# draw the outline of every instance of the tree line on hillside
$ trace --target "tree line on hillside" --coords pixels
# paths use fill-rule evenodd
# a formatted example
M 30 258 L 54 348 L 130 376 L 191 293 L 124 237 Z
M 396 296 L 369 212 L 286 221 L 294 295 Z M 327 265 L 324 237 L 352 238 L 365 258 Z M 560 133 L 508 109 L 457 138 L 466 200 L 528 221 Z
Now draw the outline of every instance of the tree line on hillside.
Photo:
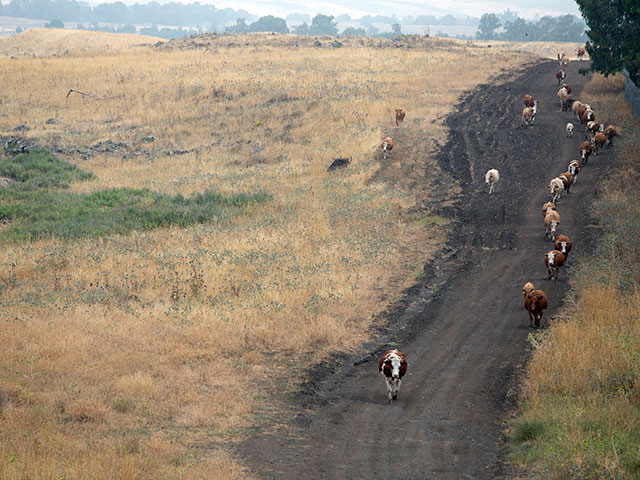
M 486 40 L 527 41 L 582 42 L 586 40 L 585 30 L 586 26 L 582 20 L 572 15 L 566 15 L 558 17 L 545 16 L 536 21 L 528 21 L 513 14 L 503 17 L 503 21 L 494 13 L 482 15 L 479 22 L 476 38 Z
M 0 15 L 4 16 L 46 20 L 52 20 L 56 19 L 65 22 L 128 24 L 155 24 L 171 26 L 205 26 L 211 29 L 230 23 L 240 17 L 248 19 L 257 18 L 245 10 L 235 10 L 230 8 L 218 9 L 213 5 L 198 3 L 184 4 L 173 2 L 162 4 L 156 1 L 144 4 L 136 4 L 128 6 L 122 2 L 102 3 L 93 7 L 86 3 L 73 0 L 12 0 L 9 4 L 0 6 Z
M 143 4 L 138 3 L 128 6 L 120 1 L 92 6 L 84 2 L 75 0 L 12 0 L 7 5 L 0 4 L 0 15 L 45 20 L 49 20 L 48 27 L 64 28 L 64 22 L 75 22 L 78 28 L 119 33 L 137 33 L 168 38 L 173 38 L 210 31 L 234 33 L 269 32 L 309 35 L 394 37 L 402 33 L 402 26 L 479 26 L 475 38 L 526 41 L 584 41 L 585 24 L 575 16 L 544 17 L 536 21 L 526 21 L 508 9 L 501 14 L 485 14 L 479 19 L 475 17 L 465 17 L 422 15 L 399 18 L 395 15 L 366 15 L 360 18 L 353 18 L 347 14 L 336 16 L 319 14 L 312 18 L 307 14 L 289 14 L 285 19 L 270 15 L 257 18 L 245 10 L 218 9 L 214 6 L 197 2 L 188 4 L 173 2 L 162 4 L 157 1 Z M 469 39 L 474 37 L 458 34 L 453 36 Z M 339 24 L 347 25 L 339 32 Z

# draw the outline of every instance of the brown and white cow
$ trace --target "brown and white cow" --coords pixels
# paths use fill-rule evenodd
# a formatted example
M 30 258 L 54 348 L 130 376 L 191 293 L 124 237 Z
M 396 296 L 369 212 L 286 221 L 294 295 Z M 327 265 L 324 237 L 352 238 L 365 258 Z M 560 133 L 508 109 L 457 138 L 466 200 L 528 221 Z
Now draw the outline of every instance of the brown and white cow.
M 388 159 L 390 152 L 393 148 L 393 141 L 391 137 L 385 137 L 381 146 L 381 147 L 383 151 L 383 157 L 385 160 Z
M 563 193 L 564 191 L 567 195 L 570 191 L 570 188 L 573 183 L 574 179 L 572 174 L 569 172 L 565 172 L 557 177 L 563 182 L 564 188 Z
M 555 210 L 551 210 L 546 214 L 544 218 L 545 232 L 546 236 L 550 238 L 555 241 L 555 237 L 559 223 L 560 224 L 561 219 L 560 214 Z
M 572 160 L 568 166 L 568 170 L 573 176 L 573 184 L 577 183 L 577 178 L 582 166 L 580 162 L 577 160 Z
M 595 121 L 595 114 L 593 110 L 589 108 L 590 109 L 585 109 L 583 113 L 580 118 L 582 123 L 586 124 L 590 121 Z
M 589 156 L 593 153 L 593 148 L 590 141 L 583 141 L 580 146 L 578 151 L 580 155 L 580 160 L 583 165 L 587 165 Z
M 529 327 L 534 329 L 534 320 L 535 322 L 535 328 L 540 328 L 541 319 L 544 312 L 548 305 L 548 298 L 545 292 L 541 290 L 533 290 L 528 293 L 525 299 L 525 308 L 528 310 L 530 323 Z
M 565 70 L 561 69 L 557 71 L 556 75 L 557 81 L 558 79 L 558 84 L 560 84 L 564 81 L 566 77 L 566 73 Z
M 530 94 L 529 96 L 528 94 L 523 97 L 523 102 L 526 107 L 533 107 L 536 102 L 534 98 Z
M 582 47 L 582 46 L 577 49 L 577 56 L 580 62 L 583 58 L 586 53 L 586 51 L 585 47 Z
M 580 118 L 578 112 L 578 111 L 583 105 L 580 101 L 576 100 L 572 105 L 572 109 L 574 117 L 574 118 L 578 119 Z
M 401 122 L 402 124 L 405 117 L 406 113 L 406 111 L 405 110 L 401 108 L 397 108 L 396 110 L 395 108 L 395 115 L 396 125 L 399 125 Z
M 564 184 L 561 179 L 557 178 L 552 179 L 547 187 L 550 192 L 552 196 L 552 200 L 555 204 L 560 197 L 564 188 Z
M 534 107 L 525 107 L 522 112 L 521 123 L 521 125 L 532 125 L 535 121 L 536 114 L 537 110 L 537 108 L 534 104 Z
M 522 291 L 524 299 L 524 308 L 528 310 L 528 302 L 527 300 L 528 294 L 535 290 L 535 286 L 531 282 L 527 282 L 522 288 Z
M 396 399 L 401 385 L 401 380 L 406 373 L 408 365 L 405 355 L 396 349 L 392 349 L 384 353 L 379 362 L 379 372 L 384 376 L 388 392 L 388 398 L 389 404 Z
M 572 93 L 572 89 L 571 85 L 568 85 L 564 83 L 562 83 L 561 86 L 567 90 L 567 94 L 571 94 Z
M 565 130 L 565 134 L 566 138 L 572 138 L 574 131 L 574 125 L 571 123 L 569 121 L 566 125 Z
M 545 254 L 545 264 L 548 270 L 548 278 L 553 280 L 557 280 L 557 276 L 559 268 L 563 265 L 565 260 L 563 255 L 561 251 L 555 250 L 551 250 Z
M 571 250 L 572 246 L 572 242 L 569 236 L 563 234 L 557 236 L 554 242 L 554 248 L 562 253 L 566 262 L 568 259 L 568 255 Z
M 607 125 L 604 130 L 604 133 L 607 139 L 607 144 L 612 144 L 613 138 L 618 135 L 620 134 L 620 128 L 616 126 L 612 125 Z
M 489 194 L 493 194 L 492 193 L 496 185 L 500 178 L 499 170 L 495 169 L 491 169 L 486 172 L 485 177 L 485 181 L 489 186 Z
M 557 211 L 557 209 L 556 205 L 552 202 L 546 202 L 542 207 L 542 214 L 543 220 L 546 215 L 551 211 Z
M 587 121 L 585 132 L 586 138 L 591 138 L 589 137 L 595 136 L 596 133 L 605 131 L 604 130 L 604 126 L 599 123 L 595 121 Z

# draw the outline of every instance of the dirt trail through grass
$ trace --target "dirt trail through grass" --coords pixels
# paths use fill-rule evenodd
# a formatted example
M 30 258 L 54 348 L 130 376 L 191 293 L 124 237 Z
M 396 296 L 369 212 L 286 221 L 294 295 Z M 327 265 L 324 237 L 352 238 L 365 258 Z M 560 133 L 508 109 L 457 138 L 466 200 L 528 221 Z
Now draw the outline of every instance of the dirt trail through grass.
M 446 121 L 452 133 L 439 158 L 441 169 L 462 182 L 463 192 L 455 210 L 456 226 L 452 228 L 450 245 L 434 263 L 426 267 L 423 281 L 409 290 L 400 305 L 388 313 L 389 329 L 366 353 L 338 360 L 332 367 L 311 371 L 308 390 L 290 405 L 297 414 L 296 421 L 276 435 L 266 434 L 243 444 L 239 450 L 257 475 L 291 479 L 430 479 L 445 480 L 505 478 L 510 476 L 501 459 L 502 429 L 506 413 L 513 405 L 513 387 L 527 356 L 528 318 L 522 304 L 521 285 L 530 280 L 549 294 L 550 306 L 542 325 L 559 307 L 568 287 L 566 279 L 570 265 L 591 249 L 595 233 L 587 212 L 596 192 L 596 179 L 608 166 L 610 151 L 592 158 L 569 195 L 561 199 L 558 206 L 562 219 L 560 230 L 575 239 L 570 263 L 560 273 L 557 283 L 548 281 L 542 255 L 553 246 L 545 237 L 539 207 L 550 198 L 545 187 L 550 179 L 565 171 L 582 140 L 582 127 L 577 121 L 575 138 L 565 139 L 564 128 L 573 115 L 560 112 L 555 77 L 557 62 L 546 61 L 529 67 L 518 78 L 502 79 L 499 85 L 482 85 Z M 377 371 L 378 354 L 391 345 L 406 352 L 410 365 L 397 402 L 387 406 L 384 383 Z M 521 99 L 527 92 L 540 101 L 538 118 L 534 127 L 520 127 Z M 496 193 L 489 198 L 482 177 L 489 168 L 498 168 L 502 176 Z M 577 71 L 586 64 L 570 64 L 567 77 L 577 99 L 586 80 Z M 396 148 L 394 162 L 402 161 L 402 148 Z

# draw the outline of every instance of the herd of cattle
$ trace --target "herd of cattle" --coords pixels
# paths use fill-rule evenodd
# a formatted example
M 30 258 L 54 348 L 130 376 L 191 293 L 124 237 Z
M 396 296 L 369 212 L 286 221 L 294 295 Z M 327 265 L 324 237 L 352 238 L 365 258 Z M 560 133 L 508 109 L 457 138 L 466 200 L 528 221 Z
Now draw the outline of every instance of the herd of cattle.
M 590 154 L 597 155 L 605 145 L 611 145 L 614 137 L 620 134 L 620 127 L 597 122 L 595 113 L 591 106 L 571 97 L 571 86 L 565 83 L 569 58 L 563 52 L 557 55 L 560 68 L 555 75 L 561 88 L 556 92 L 563 112 L 572 111 L 575 119 L 579 120 L 585 127 L 585 140 L 580 145 L 578 151 L 580 159 L 573 160 L 568 164 L 567 171 L 552 179 L 547 187 L 553 199 L 542 206 L 542 215 L 545 228 L 545 234 L 553 243 L 553 248 L 543 256 L 550 280 L 556 280 L 559 270 L 567 260 L 572 247 L 572 242 L 569 236 L 557 233 L 561 218 L 556 205 L 561 197 L 569 192 L 571 185 L 577 182 L 578 173 L 587 165 Z M 379 372 L 385 377 L 389 404 L 397 398 L 402 378 L 406 373 L 408 365 L 405 355 L 394 348 L 384 353 L 379 362 Z M 536 288 L 530 281 L 523 286 L 524 307 L 528 311 L 530 328 L 539 328 L 542 316 L 548 305 L 548 298 L 545 292 Z M 524 95 L 523 102 L 525 106 L 522 112 L 521 124 L 531 126 L 535 123 L 539 102 L 530 95 Z M 485 173 L 484 180 L 489 186 L 489 194 L 492 194 L 496 185 L 500 179 L 500 172 L 493 167 Z M 387 159 L 393 147 L 392 137 L 386 137 L 381 144 L 384 159 Z M 406 115 L 405 109 L 396 109 L 396 125 L 401 125 Z M 565 128 L 565 137 L 573 138 L 575 127 L 570 121 Z M 580 47 L 576 53 L 580 62 L 586 53 L 584 47 Z
M 597 122 L 596 115 L 591 106 L 571 97 L 571 86 L 565 83 L 566 77 L 566 68 L 570 60 L 563 52 L 557 56 L 561 68 L 555 74 L 560 87 L 557 93 L 562 112 L 572 111 L 574 118 L 579 120 L 585 127 L 585 140 L 580 145 L 578 151 L 580 159 L 570 161 L 567 171 L 552 179 L 547 187 L 552 197 L 552 201 L 545 203 L 542 208 L 542 214 L 546 236 L 554 242 L 554 248 L 545 254 L 544 259 L 549 279 L 556 280 L 558 271 L 567 260 L 573 243 L 568 235 L 556 235 L 561 218 L 556 205 L 562 195 L 569 193 L 571 185 L 577 182 L 578 173 L 587 165 L 590 154 L 597 155 L 605 145 L 611 145 L 614 137 L 620 134 L 620 127 Z M 545 292 L 536 288 L 530 281 L 523 286 L 524 305 L 529 314 L 530 327 L 539 328 L 542 315 L 549 303 Z M 533 125 L 537 111 L 537 102 L 531 95 L 525 95 L 523 102 L 525 106 L 522 112 L 521 125 Z M 490 185 L 489 193 L 492 193 L 494 184 L 500 176 L 495 176 L 496 170 L 492 169 L 486 173 L 485 182 Z M 574 124 L 570 122 L 565 125 L 565 136 L 572 139 L 575 129 Z M 577 53 L 580 61 L 585 52 L 581 46 Z

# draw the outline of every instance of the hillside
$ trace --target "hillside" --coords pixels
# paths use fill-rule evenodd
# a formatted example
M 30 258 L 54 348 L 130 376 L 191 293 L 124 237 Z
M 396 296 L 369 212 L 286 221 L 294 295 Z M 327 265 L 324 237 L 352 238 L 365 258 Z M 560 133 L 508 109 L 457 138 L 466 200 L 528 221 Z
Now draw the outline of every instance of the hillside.
M 80 30 L 58 29 L 33 29 L 28 31 L 5 38 L 0 38 L 0 55 L 16 57 L 33 56 L 39 57 L 88 54 L 105 53 L 111 51 L 116 51 L 136 46 L 152 44 L 164 40 L 159 38 L 130 34 L 113 34 Z

